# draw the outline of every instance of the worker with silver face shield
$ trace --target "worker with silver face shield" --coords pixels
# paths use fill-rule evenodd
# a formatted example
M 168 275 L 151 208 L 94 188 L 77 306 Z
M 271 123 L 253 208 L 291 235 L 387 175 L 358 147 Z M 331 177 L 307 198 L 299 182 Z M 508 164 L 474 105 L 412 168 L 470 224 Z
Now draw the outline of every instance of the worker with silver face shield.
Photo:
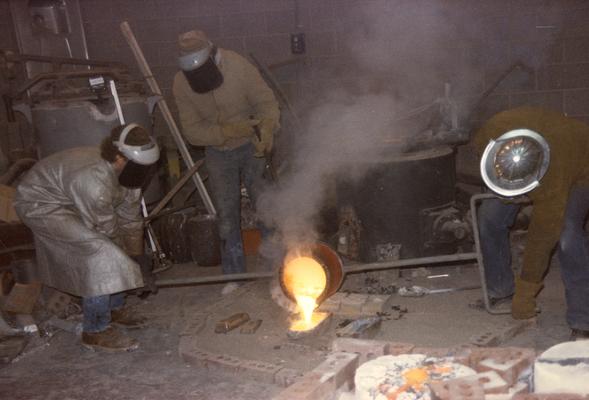
M 124 309 L 124 292 L 144 286 L 140 268 L 134 259 L 143 255 L 143 222 L 140 212 L 141 188 L 150 177 L 150 171 L 159 159 L 159 147 L 145 130 L 135 123 L 114 128 L 109 136 L 103 140 L 100 147 L 82 147 L 65 150 L 38 161 L 18 186 L 14 204 L 19 217 L 33 231 L 36 249 L 38 278 L 45 285 L 82 298 L 83 320 L 82 344 L 87 347 L 116 351 L 132 350 L 138 346 L 137 341 L 125 335 L 111 324 L 129 328 L 137 327 L 146 322 Z
M 183 135 L 191 145 L 205 147 L 205 160 L 213 199 L 219 218 L 219 231 L 222 244 L 221 252 L 223 272 L 227 274 L 246 272 L 240 224 L 241 184 L 245 187 L 254 205 L 263 183 L 262 178 L 265 166 L 264 156 L 272 150 L 274 134 L 279 127 L 279 107 L 273 92 L 264 81 L 255 67 L 243 57 L 233 51 L 217 48 L 202 31 L 190 31 L 179 36 L 180 56 L 178 60 L 180 71 L 174 77 L 173 92 L 179 112 Z M 225 293 L 235 288 L 235 284 L 229 284 L 224 289 Z
M 559 113 L 534 107 L 522 107 L 499 113 L 488 120 L 474 136 L 474 143 L 481 156 L 480 170 L 484 182 L 500 198 L 484 200 L 479 209 L 480 239 L 489 297 L 492 305 L 508 299 L 512 304 L 512 316 L 517 319 L 527 319 L 536 316 L 536 297 L 543 287 L 542 283 L 550 263 L 552 251 L 557 248 L 567 305 L 566 320 L 572 330 L 572 338 L 589 338 L 589 244 L 583 227 L 589 211 L 589 126 Z M 511 201 L 527 194 L 532 203 L 533 209 L 526 238 L 522 269 L 516 279 L 512 270 L 509 231 L 521 206 Z

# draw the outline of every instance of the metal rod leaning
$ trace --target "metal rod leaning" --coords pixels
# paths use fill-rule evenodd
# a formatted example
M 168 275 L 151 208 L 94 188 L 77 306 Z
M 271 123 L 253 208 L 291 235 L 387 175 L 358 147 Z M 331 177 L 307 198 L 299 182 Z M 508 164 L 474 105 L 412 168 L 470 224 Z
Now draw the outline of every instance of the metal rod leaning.
M 163 97 L 158 103 L 161 111 L 185 163 L 188 168 L 192 168 L 194 164 L 193 160 L 184 141 L 177 125 L 157 83 L 138 43 L 127 21 L 123 21 L 120 25 L 121 30 L 129 45 L 135 57 L 139 67 L 146 81 L 153 93 Z M 192 175 L 193 180 L 202 198 L 208 213 L 212 215 L 216 215 L 216 210 L 200 176 L 198 172 Z

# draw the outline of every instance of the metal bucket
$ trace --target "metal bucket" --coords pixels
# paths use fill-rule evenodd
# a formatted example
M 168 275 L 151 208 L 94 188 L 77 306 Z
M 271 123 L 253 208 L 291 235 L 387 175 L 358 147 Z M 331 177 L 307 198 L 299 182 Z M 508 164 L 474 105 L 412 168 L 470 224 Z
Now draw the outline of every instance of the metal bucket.
M 312 250 L 310 256 L 316 260 L 322 267 L 326 276 L 326 287 L 316 301 L 319 304 L 332 295 L 336 293 L 341 286 L 343 282 L 344 275 L 343 270 L 343 264 L 337 253 L 324 243 L 318 242 Z M 278 275 L 278 281 L 281 290 L 287 300 L 285 305 L 283 299 L 279 300 L 275 299 L 277 303 L 290 311 L 296 310 L 296 301 L 293 295 L 284 283 L 284 277 L 283 273 L 285 265 L 284 264 L 279 268 Z
M 220 240 L 218 230 L 218 222 L 215 216 L 207 214 L 203 215 L 197 215 L 188 219 L 185 226 L 185 232 L 193 261 L 200 266 L 213 266 L 220 265 L 221 261 Z

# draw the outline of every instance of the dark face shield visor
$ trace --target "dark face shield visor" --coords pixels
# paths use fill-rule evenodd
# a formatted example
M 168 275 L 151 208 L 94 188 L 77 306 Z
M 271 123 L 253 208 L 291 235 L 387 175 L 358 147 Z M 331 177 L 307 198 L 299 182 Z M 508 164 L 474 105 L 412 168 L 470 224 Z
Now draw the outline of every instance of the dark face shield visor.
M 212 55 L 203 65 L 196 69 L 190 70 L 189 71 L 183 70 L 183 72 L 192 90 L 197 93 L 203 94 L 218 88 L 223 82 L 223 76 L 216 64 Z
M 143 188 L 147 185 L 157 170 L 156 164 L 144 165 L 136 163 L 130 160 L 128 160 L 125 166 L 119 175 L 118 179 L 121 186 L 132 189 Z

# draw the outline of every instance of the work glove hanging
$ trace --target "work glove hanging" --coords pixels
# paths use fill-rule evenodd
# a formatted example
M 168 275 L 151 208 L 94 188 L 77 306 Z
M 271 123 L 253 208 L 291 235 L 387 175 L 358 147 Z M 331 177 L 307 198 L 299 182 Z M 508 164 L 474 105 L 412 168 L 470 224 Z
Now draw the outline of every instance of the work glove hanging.
M 256 135 L 252 138 L 252 142 L 256 148 L 255 157 L 263 157 L 270 153 L 272 149 L 273 143 L 274 125 L 275 125 L 273 121 L 269 119 L 263 119 L 256 127 Z
M 512 302 L 512 315 L 514 319 L 528 319 L 536 316 L 536 296 L 543 287 L 542 283 L 536 283 L 524 281 L 520 278 L 516 278 L 515 285 L 515 293 Z
M 232 123 L 221 124 L 221 128 L 223 136 L 227 139 L 239 138 L 246 137 L 250 137 L 254 135 L 254 127 L 260 123 L 260 120 L 256 119 L 249 119 L 241 121 Z

